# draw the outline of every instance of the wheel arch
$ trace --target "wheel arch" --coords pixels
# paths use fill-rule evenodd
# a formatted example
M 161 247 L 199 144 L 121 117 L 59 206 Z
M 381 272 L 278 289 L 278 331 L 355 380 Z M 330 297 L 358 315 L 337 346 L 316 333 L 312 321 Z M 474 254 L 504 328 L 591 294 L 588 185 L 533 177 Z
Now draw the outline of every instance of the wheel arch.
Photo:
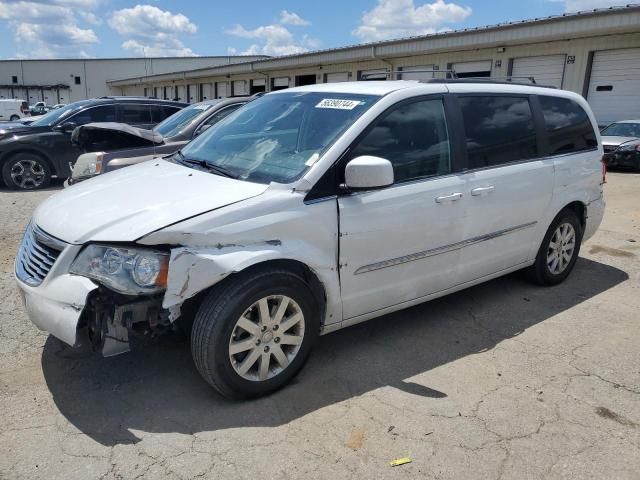
M 54 163 L 48 155 L 38 149 L 31 147 L 20 147 L 4 153 L 0 159 L 0 168 L 4 166 L 5 162 L 9 161 L 12 158 L 17 155 L 26 153 L 36 155 L 46 162 L 50 169 L 53 175 L 57 174 Z
M 583 232 L 586 225 L 586 215 L 587 209 L 585 203 L 579 200 L 577 200 L 569 203 L 562 208 L 554 218 L 555 219 L 562 211 L 566 210 L 570 210 L 576 213 L 580 221 Z

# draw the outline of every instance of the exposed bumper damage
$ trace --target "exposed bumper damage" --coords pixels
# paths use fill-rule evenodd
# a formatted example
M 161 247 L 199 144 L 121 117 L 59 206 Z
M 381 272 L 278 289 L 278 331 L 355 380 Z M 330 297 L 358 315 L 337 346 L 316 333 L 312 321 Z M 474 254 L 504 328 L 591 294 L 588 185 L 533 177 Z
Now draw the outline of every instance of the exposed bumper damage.
M 89 294 L 99 287 L 87 278 L 66 274 L 48 280 L 47 288 L 30 287 L 18 280 L 17 282 L 20 289 L 26 310 L 31 321 L 41 330 L 46 331 L 73 347 L 77 344 L 77 328 Z

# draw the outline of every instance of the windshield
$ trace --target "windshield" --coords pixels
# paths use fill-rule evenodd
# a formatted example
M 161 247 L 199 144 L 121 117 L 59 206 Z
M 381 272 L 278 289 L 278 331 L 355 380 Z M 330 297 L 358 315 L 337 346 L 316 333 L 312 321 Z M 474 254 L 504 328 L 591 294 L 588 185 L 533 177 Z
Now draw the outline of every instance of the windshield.
M 609 126 L 602 131 L 601 135 L 613 136 L 636 137 L 640 137 L 640 123 L 614 123 Z
M 208 130 L 185 147 L 182 152 L 183 158 L 211 166 L 212 172 L 223 170 L 233 177 L 260 183 L 289 183 L 301 176 L 339 136 L 344 131 L 360 116 L 372 106 L 380 97 L 371 95 L 309 92 L 289 92 L 267 95 L 251 102 Z
M 194 118 L 203 112 L 208 110 L 213 107 L 215 103 L 203 103 L 190 106 L 183 109 L 170 116 L 156 126 L 153 130 L 166 138 L 175 136 Z
M 52 110 L 47 113 L 29 125 L 33 126 L 51 126 L 55 124 L 60 120 L 68 116 L 83 106 L 87 102 L 78 102 L 71 104 L 67 105 L 58 109 Z

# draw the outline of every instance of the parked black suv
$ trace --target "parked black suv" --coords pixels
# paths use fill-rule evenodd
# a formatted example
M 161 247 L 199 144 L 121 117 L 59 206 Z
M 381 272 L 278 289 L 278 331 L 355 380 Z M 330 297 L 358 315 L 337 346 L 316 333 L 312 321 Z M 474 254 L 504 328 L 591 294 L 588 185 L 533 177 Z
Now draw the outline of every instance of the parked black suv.
M 138 97 L 104 97 L 97 99 L 80 101 L 52 111 L 27 126 L 18 121 L 16 126 L 0 130 L 0 165 L 4 182 L 9 188 L 27 190 L 47 187 L 53 175 L 64 179 L 70 175 L 69 165 L 75 161 L 82 151 L 70 141 L 71 132 L 78 126 L 93 122 L 118 122 L 149 129 L 187 105 L 184 103 Z

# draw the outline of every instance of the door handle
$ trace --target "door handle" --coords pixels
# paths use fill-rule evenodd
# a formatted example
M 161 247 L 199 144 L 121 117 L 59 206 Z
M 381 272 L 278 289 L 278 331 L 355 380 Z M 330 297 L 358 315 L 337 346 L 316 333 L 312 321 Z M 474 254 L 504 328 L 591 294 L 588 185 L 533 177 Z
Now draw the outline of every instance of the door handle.
M 495 190 L 495 186 L 491 185 L 490 186 L 482 187 L 478 187 L 471 190 L 471 195 L 474 196 L 479 196 L 485 194 L 487 194 Z
M 463 197 L 463 193 L 454 193 L 449 195 L 441 196 L 435 198 L 436 203 L 443 203 L 448 201 L 451 202 L 459 200 Z

